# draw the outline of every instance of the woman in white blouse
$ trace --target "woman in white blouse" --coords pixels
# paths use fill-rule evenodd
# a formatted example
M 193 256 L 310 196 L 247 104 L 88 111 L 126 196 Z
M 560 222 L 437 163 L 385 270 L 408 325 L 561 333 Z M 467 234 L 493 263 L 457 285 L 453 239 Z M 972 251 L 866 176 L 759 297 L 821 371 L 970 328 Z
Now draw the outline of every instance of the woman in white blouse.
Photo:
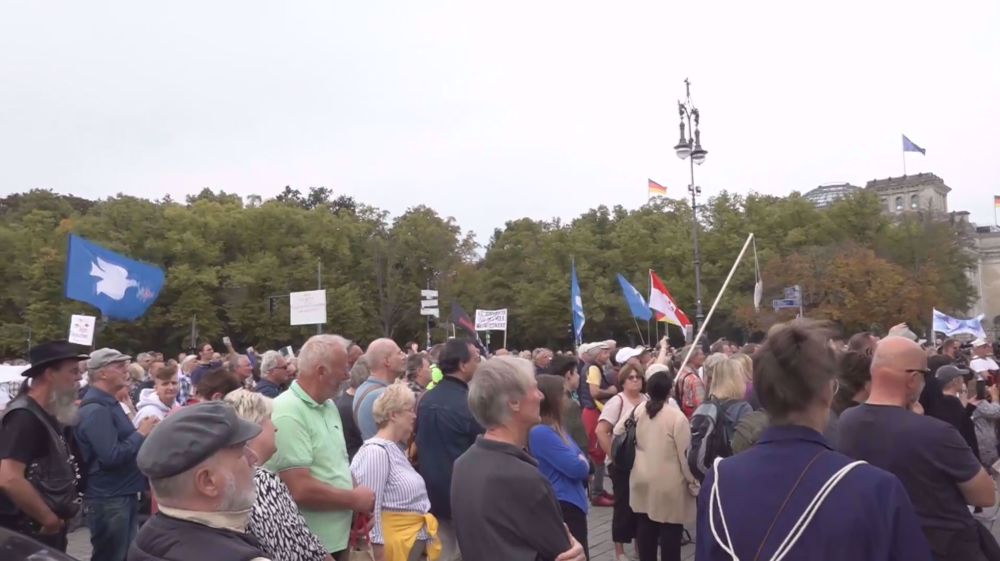
M 372 489 L 375 494 L 374 522 L 370 535 L 375 561 L 414 561 L 425 558 L 436 559 L 440 554 L 440 543 L 436 540 L 437 520 L 429 513 L 430 503 L 423 478 L 410 464 L 402 447 L 413 433 L 416 418 L 414 393 L 403 383 L 394 383 L 384 390 L 373 403 L 373 414 L 378 430 L 375 436 L 365 441 L 351 462 L 351 471 L 358 484 Z

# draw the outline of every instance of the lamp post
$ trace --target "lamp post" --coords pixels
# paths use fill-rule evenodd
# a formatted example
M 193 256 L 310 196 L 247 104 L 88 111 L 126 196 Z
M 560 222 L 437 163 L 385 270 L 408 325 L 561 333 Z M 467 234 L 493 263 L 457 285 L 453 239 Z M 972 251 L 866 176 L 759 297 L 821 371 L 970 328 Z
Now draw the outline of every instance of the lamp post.
M 697 197 L 701 192 L 700 187 L 695 185 L 694 171 L 695 164 L 700 165 L 705 161 L 707 151 L 702 148 L 700 141 L 700 112 L 692 103 L 690 93 L 690 81 L 685 78 L 686 94 L 685 102 L 678 101 L 680 137 L 679 142 L 674 148 L 676 154 L 681 160 L 689 159 L 691 179 L 688 189 L 691 194 L 692 210 L 692 234 L 694 254 L 696 301 L 696 317 L 695 330 L 701 324 L 704 318 L 701 285 L 701 263 L 698 236 L 699 229 L 697 218 Z

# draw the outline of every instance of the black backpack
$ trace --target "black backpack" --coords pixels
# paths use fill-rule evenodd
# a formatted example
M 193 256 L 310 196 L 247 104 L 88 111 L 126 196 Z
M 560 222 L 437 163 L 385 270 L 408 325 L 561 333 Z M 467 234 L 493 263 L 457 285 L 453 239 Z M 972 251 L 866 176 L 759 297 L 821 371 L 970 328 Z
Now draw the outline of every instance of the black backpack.
M 700 405 L 695 411 L 691 419 L 691 444 L 688 454 L 688 463 L 692 473 L 699 481 L 704 480 L 705 476 L 712 467 L 715 459 L 719 457 L 725 458 L 732 455 L 731 442 L 731 436 L 725 416 L 725 412 L 731 401 L 722 401 L 712 397 Z

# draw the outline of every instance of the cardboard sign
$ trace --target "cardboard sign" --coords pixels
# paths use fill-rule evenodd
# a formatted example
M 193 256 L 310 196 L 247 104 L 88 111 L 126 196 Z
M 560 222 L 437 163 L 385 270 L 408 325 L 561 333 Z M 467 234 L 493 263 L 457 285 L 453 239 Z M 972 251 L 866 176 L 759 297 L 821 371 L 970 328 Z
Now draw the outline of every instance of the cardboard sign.
M 481 310 L 477 309 L 475 317 L 475 327 L 476 331 L 490 331 L 494 330 L 507 331 L 507 309 L 493 310 Z
M 90 347 L 93 343 L 96 320 L 95 316 L 81 315 L 75 315 L 71 316 L 68 340 L 71 343 Z
M 290 293 L 290 326 L 301 325 L 322 324 L 327 323 L 326 290 L 313 290 L 315 291 L 294 292 Z

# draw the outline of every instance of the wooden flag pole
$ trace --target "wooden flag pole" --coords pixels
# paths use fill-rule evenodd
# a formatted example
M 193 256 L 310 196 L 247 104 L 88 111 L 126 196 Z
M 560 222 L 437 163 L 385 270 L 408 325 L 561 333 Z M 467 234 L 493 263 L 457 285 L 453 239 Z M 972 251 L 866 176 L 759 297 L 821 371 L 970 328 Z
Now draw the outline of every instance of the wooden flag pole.
M 716 308 L 727 288 L 735 272 L 747 249 L 754 238 L 754 234 L 750 233 L 733 265 L 718 294 L 717 295 L 713 304 L 704 320 L 699 327 L 699 330 L 693 341 L 696 343 L 691 345 L 684 359 L 678 372 L 682 371 L 687 364 L 693 352 L 698 341 L 699 341 L 712 317 Z

